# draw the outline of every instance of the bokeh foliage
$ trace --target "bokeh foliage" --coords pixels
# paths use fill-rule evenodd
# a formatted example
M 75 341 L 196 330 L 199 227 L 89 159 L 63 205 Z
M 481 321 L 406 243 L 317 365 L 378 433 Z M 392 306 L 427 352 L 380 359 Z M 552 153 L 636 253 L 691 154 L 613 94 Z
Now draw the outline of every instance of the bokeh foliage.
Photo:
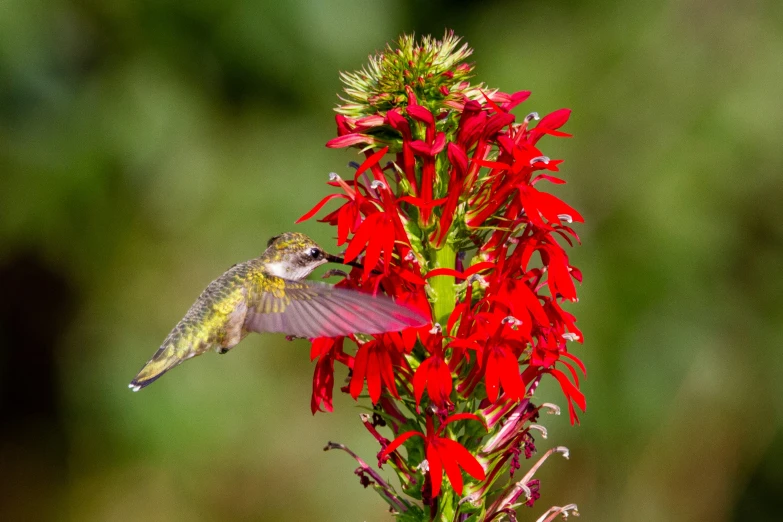
M 589 403 L 581 428 L 570 428 L 566 419 L 546 418 L 552 443 L 569 445 L 572 459 L 549 462 L 539 477 L 546 482 L 543 504 L 577 503 L 588 520 L 778 520 L 777 502 L 783 482 L 783 328 L 783 155 L 779 140 L 783 131 L 783 4 L 777 1 L 559 2 L 390 2 L 114 1 L 1 1 L 0 8 L 0 336 L 0 520 L 381 520 L 384 506 L 358 484 L 351 461 L 320 451 L 327 439 L 340 440 L 371 461 L 376 450 L 363 434 L 353 403 L 340 396 L 334 415 L 309 415 L 310 367 L 304 342 L 287 343 L 281 336 L 250 337 L 227 357 L 204 356 L 136 395 L 125 385 L 207 283 L 235 262 L 257 256 L 268 237 L 287 229 L 325 190 L 327 172 L 346 173 L 352 153 L 322 147 L 332 135 L 339 70 L 358 70 L 368 54 L 406 31 L 440 34 L 450 26 L 473 46 L 478 79 L 506 91 L 529 89 L 534 94 L 517 112 L 574 109 L 566 130 L 576 137 L 546 143 L 551 156 L 563 158 L 567 186 L 557 190 L 588 219 L 572 259 L 586 275 L 575 310 L 587 339 L 582 353 L 590 372 L 583 388 Z M 328 227 L 307 223 L 295 228 L 333 246 Z

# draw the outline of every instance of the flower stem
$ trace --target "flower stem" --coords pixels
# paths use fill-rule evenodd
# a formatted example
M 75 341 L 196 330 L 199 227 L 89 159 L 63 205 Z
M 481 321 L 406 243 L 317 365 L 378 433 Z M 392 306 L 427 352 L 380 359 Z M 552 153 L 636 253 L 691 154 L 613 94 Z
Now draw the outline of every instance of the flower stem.
M 430 282 L 435 298 L 433 306 L 433 310 L 434 320 L 445 328 L 449 317 L 454 308 L 455 302 L 455 298 L 454 277 L 447 275 L 440 275 L 432 278 Z M 442 248 L 430 250 L 431 269 L 440 268 L 455 268 L 456 254 L 452 244 L 446 242 Z
M 373 469 L 368 465 L 355 453 L 346 446 L 338 443 L 330 442 L 324 447 L 324 451 L 335 449 L 343 450 L 353 457 L 358 463 L 362 472 L 371 476 L 376 482 L 377 487 L 375 489 L 380 492 L 386 501 L 399 513 L 404 513 L 410 508 L 410 504 L 404 499 L 395 494 L 393 488 Z

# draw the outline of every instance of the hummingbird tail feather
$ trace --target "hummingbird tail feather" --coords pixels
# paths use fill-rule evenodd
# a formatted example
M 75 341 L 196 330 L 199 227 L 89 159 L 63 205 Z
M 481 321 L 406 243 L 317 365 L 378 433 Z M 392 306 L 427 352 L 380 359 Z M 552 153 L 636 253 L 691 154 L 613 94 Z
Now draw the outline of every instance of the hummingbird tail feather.
M 135 392 L 147 386 L 159 378 L 165 373 L 180 364 L 190 357 L 181 357 L 176 343 L 172 342 L 165 342 L 139 372 L 129 385 L 129 388 Z

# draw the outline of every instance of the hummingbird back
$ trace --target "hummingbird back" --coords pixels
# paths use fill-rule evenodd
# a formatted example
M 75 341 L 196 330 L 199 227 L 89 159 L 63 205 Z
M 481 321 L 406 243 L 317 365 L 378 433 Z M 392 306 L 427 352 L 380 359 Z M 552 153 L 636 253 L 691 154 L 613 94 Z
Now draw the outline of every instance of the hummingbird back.
M 242 263 L 235 266 L 210 284 L 188 311 L 184 318 L 173 328 L 160 347 L 132 381 L 129 386 L 132 390 L 137 391 L 152 383 L 168 371 L 186 360 L 203 353 L 213 348 L 218 348 L 224 344 L 228 333 L 227 326 L 232 324 L 231 318 L 239 312 L 244 319 L 245 283 L 248 272 L 252 269 L 249 263 Z M 238 338 L 230 344 L 236 344 L 245 334 L 241 331 Z

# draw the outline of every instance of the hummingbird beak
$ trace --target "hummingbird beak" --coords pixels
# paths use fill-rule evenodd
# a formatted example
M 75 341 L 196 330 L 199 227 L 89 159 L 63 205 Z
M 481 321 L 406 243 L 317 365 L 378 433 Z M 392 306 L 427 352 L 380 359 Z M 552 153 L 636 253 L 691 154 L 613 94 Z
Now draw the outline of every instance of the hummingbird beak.
M 351 266 L 357 268 L 364 269 L 363 265 L 354 261 L 350 262 L 345 262 L 344 258 L 325 253 L 325 259 L 329 262 L 331 262 Z M 383 274 L 384 273 L 378 270 L 374 269 L 370 273 L 377 275 Z
M 364 266 L 354 261 L 346 263 L 344 259 L 340 257 L 331 254 L 325 253 L 325 258 L 327 261 L 344 265 L 347 265 L 358 268 L 362 268 Z

